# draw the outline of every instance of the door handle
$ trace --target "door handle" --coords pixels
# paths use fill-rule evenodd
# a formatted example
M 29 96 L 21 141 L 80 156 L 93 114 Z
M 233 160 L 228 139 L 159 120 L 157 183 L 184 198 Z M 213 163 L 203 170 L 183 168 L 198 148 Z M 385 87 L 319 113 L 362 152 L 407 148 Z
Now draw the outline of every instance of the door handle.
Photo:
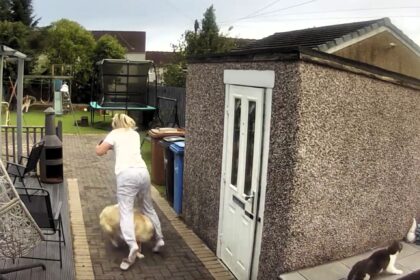
M 252 191 L 252 194 L 248 195 L 247 194 L 243 194 L 243 196 L 244 200 L 251 204 L 250 207 L 251 205 L 251 212 L 255 211 L 254 210 L 254 203 L 255 195 L 255 191 Z
M 255 192 L 251 192 L 253 193 L 250 195 L 243 194 L 243 198 L 247 201 L 250 199 L 254 199 L 255 195 Z

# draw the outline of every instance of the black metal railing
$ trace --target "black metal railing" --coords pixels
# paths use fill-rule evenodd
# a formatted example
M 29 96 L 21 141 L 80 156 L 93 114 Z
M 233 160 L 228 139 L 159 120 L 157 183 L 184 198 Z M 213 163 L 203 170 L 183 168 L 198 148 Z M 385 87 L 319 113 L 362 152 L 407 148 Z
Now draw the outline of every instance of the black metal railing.
M 11 161 L 16 162 L 18 161 L 17 146 L 17 126 L 1 126 L 1 139 L 2 159 L 5 161 Z M 45 131 L 45 126 L 28 126 L 22 128 L 22 155 L 28 156 L 30 152 L 33 145 L 38 142 L 44 137 Z

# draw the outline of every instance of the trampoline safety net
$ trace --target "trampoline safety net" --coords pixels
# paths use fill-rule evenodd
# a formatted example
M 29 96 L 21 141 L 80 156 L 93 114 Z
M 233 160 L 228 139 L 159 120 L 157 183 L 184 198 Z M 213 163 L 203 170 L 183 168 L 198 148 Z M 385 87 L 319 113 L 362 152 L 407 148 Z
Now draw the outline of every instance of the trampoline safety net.
M 132 106 L 141 107 L 146 106 L 149 102 L 148 98 L 149 92 L 149 85 L 148 76 L 149 70 L 152 66 L 152 61 L 130 61 L 122 59 L 105 59 L 97 62 L 98 74 L 98 87 L 96 95 L 92 100 L 94 100 L 103 107 L 121 107 Z

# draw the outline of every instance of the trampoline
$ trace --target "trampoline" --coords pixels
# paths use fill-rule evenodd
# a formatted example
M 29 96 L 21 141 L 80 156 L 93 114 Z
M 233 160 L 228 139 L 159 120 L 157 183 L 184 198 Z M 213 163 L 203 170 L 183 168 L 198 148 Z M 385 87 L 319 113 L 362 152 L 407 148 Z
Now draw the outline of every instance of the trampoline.
M 144 61 L 131 61 L 123 59 L 105 59 L 96 63 L 97 69 L 96 85 L 91 97 L 91 101 L 89 105 L 91 113 L 91 124 L 93 127 L 94 121 L 95 110 L 124 111 L 127 113 L 131 111 L 155 111 L 156 107 L 150 106 L 149 93 L 149 70 L 154 68 L 153 62 L 148 60 Z
M 156 109 L 155 107 L 138 103 L 112 103 L 104 104 L 107 106 L 102 106 L 97 103 L 98 102 L 92 101 L 91 101 L 89 105 L 91 109 L 90 111 L 91 113 L 91 123 L 93 126 L 94 120 L 95 110 L 100 110 L 121 111 L 155 111 Z

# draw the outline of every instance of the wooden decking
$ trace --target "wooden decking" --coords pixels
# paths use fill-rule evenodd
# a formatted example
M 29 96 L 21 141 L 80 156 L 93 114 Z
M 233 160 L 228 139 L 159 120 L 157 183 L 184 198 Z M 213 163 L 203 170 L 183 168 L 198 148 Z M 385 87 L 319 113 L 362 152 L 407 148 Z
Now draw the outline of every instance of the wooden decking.
M 62 253 L 63 265 L 61 269 L 59 261 L 50 261 L 27 259 L 17 259 L 14 264 L 11 260 L 0 260 L 0 268 L 6 268 L 40 262 L 46 265 L 46 270 L 44 271 L 40 268 L 35 268 L 4 275 L 6 279 L 15 280 L 71 280 L 75 279 L 74 272 L 74 266 L 71 233 L 69 223 L 69 212 L 67 188 L 64 183 L 60 184 L 44 184 L 44 187 L 50 192 L 53 205 L 53 208 L 58 200 L 62 201 L 62 206 L 61 213 L 63 221 L 64 232 L 66 241 L 66 246 L 62 245 Z M 59 257 L 59 244 L 56 242 L 43 242 L 28 255 L 28 257 L 51 258 L 58 259 Z M 34 179 L 30 178 L 25 181 L 28 187 L 40 187 Z M 16 186 L 20 187 L 22 185 L 17 182 Z M 53 239 L 52 236 L 47 236 L 48 239 Z

